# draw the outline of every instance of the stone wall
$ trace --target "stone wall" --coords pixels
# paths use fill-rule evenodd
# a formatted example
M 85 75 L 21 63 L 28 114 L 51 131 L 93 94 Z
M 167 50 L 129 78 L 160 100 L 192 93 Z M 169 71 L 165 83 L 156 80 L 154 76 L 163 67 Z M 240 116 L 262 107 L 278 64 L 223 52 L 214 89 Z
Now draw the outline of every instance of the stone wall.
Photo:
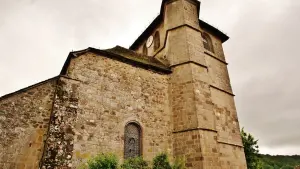
M 246 163 L 246 161 L 243 147 L 236 146 L 220 143 L 218 145 L 220 156 L 220 165 L 222 169 L 245 169 L 247 168 Z
M 6 97 L 0 98 L 0 169 L 13 169 L 17 168 L 24 169 L 37 169 L 43 153 L 44 141 L 47 137 L 48 125 L 53 103 L 54 93 L 55 92 L 56 80 L 52 79 L 43 83 L 28 88 Z
M 41 165 L 42 169 L 55 168 L 71 168 L 72 164 L 71 159 L 73 155 L 74 143 L 74 135 L 75 137 L 74 129 L 74 125 L 77 118 L 78 100 L 78 81 L 71 80 L 61 76 L 57 83 L 57 85 L 53 107 L 53 111 L 51 115 L 48 136 L 46 142 L 45 150 Z
M 117 61 L 90 53 L 88 53 L 71 61 L 68 71 L 68 76 L 73 79 L 80 81 L 78 91 L 78 102 L 77 117 L 74 126 L 75 138 L 74 136 L 73 166 L 77 166 L 88 158 L 99 153 L 112 152 L 116 154 L 122 159 L 124 154 L 124 127 L 128 122 L 135 121 L 141 125 L 142 129 L 142 154 L 146 160 L 150 160 L 156 155 L 161 152 L 167 152 L 172 154 L 172 124 L 171 122 L 172 116 L 169 109 L 168 86 L 168 75 L 162 74 Z
M 227 65 L 214 58 L 210 56 L 206 56 L 206 61 L 208 66 L 209 74 L 212 80 L 211 85 L 212 85 L 218 88 L 227 92 L 232 93 L 232 87 L 231 89 L 230 81 L 227 69 Z
M 240 134 L 240 130 L 238 118 L 236 109 L 234 101 L 234 97 L 231 85 L 224 54 L 221 41 L 210 33 L 214 49 L 214 53 L 208 52 L 210 51 L 205 51 L 205 60 L 207 64 L 208 68 L 208 72 L 211 80 L 210 87 L 211 98 L 213 106 L 214 115 L 216 120 L 216 125 L 218 146 L 220 163 L 221 167 L 225 169 L 236 168 L 242 169 L 246 168 L 246 163 L 243 146 Z M 210 34 L 209 30 L 207 33 Z

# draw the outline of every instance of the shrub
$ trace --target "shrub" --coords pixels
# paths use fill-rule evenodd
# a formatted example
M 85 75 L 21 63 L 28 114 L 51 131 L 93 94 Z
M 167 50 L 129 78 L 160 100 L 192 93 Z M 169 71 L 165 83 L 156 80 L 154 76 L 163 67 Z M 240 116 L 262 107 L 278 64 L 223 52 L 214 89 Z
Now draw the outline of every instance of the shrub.
M 112 154 L 100 154 L 88 161 L 88 168 L 91 169 L 117 169 L 118 167 L 118 161 L 116 156 Z
M 121 166 L 122 169 L 149 169 L 148 167 L 148 163 L 145 161 L 144 161 L 142 157 L 135 157 L 137 158 L 132 158 L 126 159 L 122 165 Z
M 185 169 L 185 161 L 181 158 L 177 159 L 175 159 L 175 161 L 172 167 L 172 169 Z
M 112 154 L 100 154 L 91 159 L 86 163 L 79 166 L 77 167 L 80 169 L 118 169 L 118 161 L 116 155 Z M 175 161 L 173 165 L 171 165 L 169 161 L 168 156 L 166 153 L 162 153 L 158 155 L 153 159 L 152 168 L 153 169 L 185 169 L 185 163 L 183 159 L 179 158 L 175 159 Z M 120 169 L 150 169 L 147 162 L 141 157 L 135 157 L 137 158 L 132 158 L 126 159 L 122 165 L 121 164 Z
M 153 169 L 172 169 L 170 164 L 169 161 L 167 154 L 163 153 L 158 155 L 153 159 Z

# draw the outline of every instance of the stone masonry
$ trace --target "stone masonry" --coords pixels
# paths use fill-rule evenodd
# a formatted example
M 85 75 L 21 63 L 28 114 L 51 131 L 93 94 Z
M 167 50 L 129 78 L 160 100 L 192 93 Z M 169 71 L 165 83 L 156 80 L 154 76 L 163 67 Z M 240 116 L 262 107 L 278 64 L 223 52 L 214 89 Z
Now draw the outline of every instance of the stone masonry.
M 200 2 L 196 0 L 163 0 L 159 15 L 128 49 L 120 47 L 104 50 L 89 48 L 81 51 L 71 52 L 59 76 L 45 81 L 0 98 L 0 169 L 67 169 L 76 168 L 95 155 L 108 152 L 116 154 L 122 162 L 124 158 L 125 136 L 125 126 L 130 123 L 135 123 L 141 127 L 141 154 L 145 160 L 150 161 L 153 157 L 162 152 L 168 153 L 172 159 L 179 157 L 185 159 L 187 169 L 246 169 L 246 164 L 233 92 L 230 83 L 225 56 L 222 47 L 222 43 L 228 40 L 228 36 L 206 23 L 198 19 L 200 11 Z M 213 50 L 209 50 L 204 46 L 204 42 L 209 43 Z M 209 35 L 209 42 L 203 39 L 203 33 Z M 158 35 L 152 43 L 151 37 Z
M 47 81 L 41 84 L 36 85 L 23 91 L 20 91 L 14 94 L 0 99 L 0 169 L 31 168 L 38 168 L 40 159 L 42 158 L 44 141 L 47 137 L 48 126 L 52 109 L 54 93 L 55 93 L 56 78 Z

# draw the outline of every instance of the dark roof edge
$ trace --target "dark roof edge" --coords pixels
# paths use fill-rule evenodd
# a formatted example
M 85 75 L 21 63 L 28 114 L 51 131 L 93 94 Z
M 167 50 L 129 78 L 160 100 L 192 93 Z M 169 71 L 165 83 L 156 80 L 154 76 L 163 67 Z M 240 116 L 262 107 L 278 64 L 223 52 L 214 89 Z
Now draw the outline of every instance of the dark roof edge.
M 222 43 L 226 42 L 229 38 L 227 35 L 218 29 L 216 28 L 204 21 L 199 19 L 200 26 L 205 29 L 211 32 L 221 39 Z
M 164 4 L 172 0 L 163 0 L 161 7 L 160 13 L 145 30 L 134 42 L 129 48 L 131 50 L 135 50 L 154 30 L 163 20 L 164 18 Z M 210 30 L 213 33 L 220 37 L 221 41 L 224 42 L 228 40 L 229 38 L 228 36 L 221 31 L 205 22 L 199 19 L 199 24 L 205 28 Z M 199 15 L 200 7 L 200 3 L 199 1 L 191 0 L 197 3 L 198 17 Z
M 148 64 L 140 62 L 137 61 L 129 58 L 126 58 L 117 54 L 112 53 L 107 51 L 90 47 L 84 50 L 72 52 L 69 55 L 64 65 L 60 74 L 61 75 L 66 75 L 70 62 L 72 58 L 73 57 L 77 57 L 88 52 L 90 52 L 101 55 L 105 57 L 113 59 L 126 63 L 130 64 L 134 66 L 138 66 L 142 68 L 149 69 L 150 69 L 164 73 L 166 73 L 168 74 L 172 72 L 170 69 L 166 68 L 159 67 L 151 64 Z
M 119 61 L 126 63 L 128 63 L 134 66 L 138 66 L 143 68 L 150 69 L 164 73 L 171 73 L 172 71 L 170 69 L 166 68 L 159 67 L 154 65 L 150 64 L 143 63 L 135 60 L 129 59 L 131 58 L 126 58 L 117 54 L 112 53 L 104 50 L 101 50 L 93 48 L 88 48 L 93 52 L 97 54 L 100 54 L 109 58 L 118 60 Z
M 11 93 L 4 95 L 0 97 L 0 101 L 1 101 L 15 95 L 20 93 L 25 92 L 36 87 L 47 83 L 51 81 L 58 80 L 58 78 L 61 76 L 55 76 L 55 77 L 48 79 L 32 85 L 21 89 Z
M 135 41 L 129 48 L 130 50 L 134 50 L 142 43 L 144 39 L 146 39 L 149 35 L 162 21 L 162 16 L 161 14 L 157 16 L 152 22 L 144 31 Z

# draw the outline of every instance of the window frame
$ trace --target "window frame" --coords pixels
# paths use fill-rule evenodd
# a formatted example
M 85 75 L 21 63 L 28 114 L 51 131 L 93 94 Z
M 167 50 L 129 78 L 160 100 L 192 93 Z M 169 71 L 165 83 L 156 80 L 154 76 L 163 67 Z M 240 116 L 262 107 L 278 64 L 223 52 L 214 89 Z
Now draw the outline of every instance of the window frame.
M 204 32 L 201 33 L 202 39 L 202 41 L 204 49 L 212 53 L 214 53 L 214 49 L 211 37 L 210 36 L 210 35 Z
M 137 126 L 137 128 L 139 132 L 139 149 L 138 156 L 136 157 L 141 157 L 143 154 L 142 147 L 143 149 L 143 143 L 142 145 L 143 141 L 142 142 L 143 138 L 143 133 L 141 125 L 137 122 L 135 121 L 131 121 L 127 123 L 126 124 L 124 128 L 124 159 L 133 158 L 131 157 L 127 157 L 126 154 L 126 135 L 127 127 L 130 125 L 134 125 L 136 128 Z
M 143 47 L 142 51 L 143 49 L 142 53 L 145 55 L 148 55 L 148 49 L 145 43 L 143 46 Z
M 159 31 L 156 31 L 154 35 L 154 51 L 158 50 L 160 47 L 160 35 Z

